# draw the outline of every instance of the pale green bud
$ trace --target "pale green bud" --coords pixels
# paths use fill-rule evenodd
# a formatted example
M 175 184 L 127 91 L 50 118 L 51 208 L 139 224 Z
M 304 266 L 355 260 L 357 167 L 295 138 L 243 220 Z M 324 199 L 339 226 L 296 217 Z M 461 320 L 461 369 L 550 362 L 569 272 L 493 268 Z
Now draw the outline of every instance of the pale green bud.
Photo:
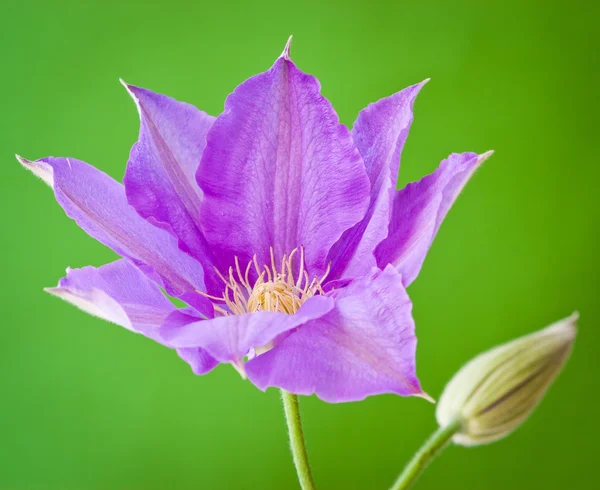
M 446 387 L 437 406 L 436 417 L 439 424 L 445 426 L 458 419 L 461 429 L 452 437 L 455 443 L 467 446 L 493 442 L 511 433 L 530 415 L 564 365 L 570 353 L 576 335 L 578 315 L 577 312 L 570 317 L 560 321 L 544 329 L 497 347 L 474 358 L 459 370 Z

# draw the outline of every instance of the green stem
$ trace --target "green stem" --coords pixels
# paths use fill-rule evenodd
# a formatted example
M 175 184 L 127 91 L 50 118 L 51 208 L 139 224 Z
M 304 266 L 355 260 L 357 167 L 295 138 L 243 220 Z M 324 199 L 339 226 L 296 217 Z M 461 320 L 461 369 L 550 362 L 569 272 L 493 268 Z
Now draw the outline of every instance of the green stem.
M 461 424 L 459 420 L 456 420 L 443 427 L 441 427 L 430 437 L 413 457 L 398 478 L 390 490 L 406 490 L 414 483 L 427 466 L 441 451 L 447 444 L 460 428 Z
M 291 450 L 300 485 L 303 490 L 313 490 L 315 489 L 308 461 L 300 415 L 297 395 L 281 390 L 282 399 L 287 423 Z

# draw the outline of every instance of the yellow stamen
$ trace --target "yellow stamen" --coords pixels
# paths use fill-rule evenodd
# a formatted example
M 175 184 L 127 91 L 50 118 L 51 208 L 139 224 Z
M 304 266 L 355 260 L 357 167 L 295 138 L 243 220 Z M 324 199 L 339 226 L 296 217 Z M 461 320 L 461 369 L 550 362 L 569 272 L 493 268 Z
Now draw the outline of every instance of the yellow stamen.
M 214 304 L 215 311 L 221 315 L 241 314 L 262 311 L 269 311 L 290 314 L 295 314 L 306 300 L 318 294 L 324 294 L 322 285 L 329 273 L 329 266 L 321 278 L 315 277 L 311 281 L 305 268 L 304 251 L 303 247 L 299 247 L 284 255 L 279 270 L 277 267 L 273 248 L 270 249 L 270 265 L 259 266 L 256 255 L 249 261 L 243 275 L 237 256 L 235 260 L 235 267 L 230 267 L 227 276 L 216 271 L 225 286 L 223 296 L 219 297 L 201 293 L 206 297 L 214 302 L 225 303 L 221 305 Z M 300 260 L 297 277 L 294 272 L 293 263 L 295 256 L 299 252 Z M 253 266 L 258 276 L 253 285 L 250 284 L 249 274 Z

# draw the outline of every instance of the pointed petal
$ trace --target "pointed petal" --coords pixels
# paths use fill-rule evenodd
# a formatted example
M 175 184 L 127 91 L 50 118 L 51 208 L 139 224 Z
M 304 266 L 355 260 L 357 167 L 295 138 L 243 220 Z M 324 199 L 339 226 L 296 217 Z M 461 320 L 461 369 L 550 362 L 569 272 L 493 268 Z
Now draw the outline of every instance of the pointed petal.
M 269 248 L 273 247 L 277 259 L 299 246 L 304 246 L 307 266 L 312 275 L 319 275 L 325 269 L 328 250 L 345 230 L 357 223 L 364 215 L 368 201 L 369 185 L 363 163 L 347 129 L 340 123 L 332 106 L 320 93 L 320 85 L 315 78 L 300 71 L 289 59 L 288 48 L 270 70 L 246 80 L 227 99 L 224 112 L 219 116 L 207 135 L 207 144 L 196 176 L 205 196 L 201 209 L 201 217 L 207 240 L 214 248 L 221 269 L 232 266 L 235 254 L 246 264 L 255 252 L 259 263 L 269 263 Z
M 416 341 L 411 303 L 398 272 L 391 266 L 382 271 L 376 270 L 368 275 L 333 293 L 335 308 L 323 317 L 305 324 L 271 350 L 246 363 L 246 371 L 249 378 L 259 389 L 275 386 L 295 394 L 310 395 L 314 393 L 324 401 L 335 403 L 360 400 L 371 395 L 389 393 L 424 396 L 415 372 Z
M 208 264 L 206 244 L 199 225 L 199 211 L 202 198 L 202 193 L 195 179 L 195 175 L 206 140 L 206 135 L 215 118 L 199 110 L 193 106 L 153 92 L 148 90 L 123 83 L 136 103 L 140 117 L 140 130 L 138 142 L 132 148 L 124 179 L 125 188 L 128 201 L 142 217 L 149 219 L 170 231 L 180 239 L 184 249 L 204 263 Z
M 87 233 L 119 254 L 130 259 L 152 278 L 158 280 L 171 294 L 180 295 L 185 292 L 203 288 L 203 272 L 200 263 L 179 249 L 176 239 L 167 232 L 152 225 L 139 216 L 127 202 L 123 186 L 104 173 L 85 163 L 76 159 L 50 157 L 32 162 L 19 157 L 20 163 L 53 187 L 56 199 L 63 208 L 68 216 L 75 220 Z
M 329 298 L 321 296 L 309 299 L 296 314 L 292 315 L 264 311 L 240 315 L 233 315 L 181 325 L 166 324 L 161 330 L 162 337 L 167 345 L 178 348 L 186 348 L 199 347 L 203 349 L 220 362 L 229 362 L 239 365 L 250 349 L 268 345 L 278 336 L 304 324 L 309 321 L 321 317 L 333 308 L 333 301 Z
M 201 375 L 208 373 L 220 363 L 206 351 L 197 347 L 181 348 L 177 349 L 178 356 L 190 365 L 194 374 Z M 206 320 L 197 311 L 192 308 L 184 308 L 172 312 L 164 321 L 162 325 L 163 329 L 176 329 L 184 327 L 190 324 Z
M 492 151 L 481 155 L 473 153 L 453 154 L 441 163 L 436 171 L 417 182 L 409 184 L 403 189 L 395 194 L 387 238 L 377 246 L 375 254 L 379 268 L 389 264 L 396 266 L 402 275 L 405 286 L 409 285 L 417 276 L 434 238 L 444 218 L 461 191 L 477 168 L 490 156 Z
M 73 304 L 84 311 L 135 332 L 141 333 L 156 340 L 156 334 L 165 317 L 175 310 L 173 304 L 166 298 L 157 285 L 152 282 L 137 268 L 124 258 L 97 268 L 90 266 L 79 269 L 67 269 L 67 276 L 61 279 L 56 287 L 45 289 L 50 293 Z
M 293 37 L 294 36 L 290 35 L 287 41 L 283 51 L 280 57 L 286 60 L 291 60 L 291 46 Z
M 370 105 L 360 112 L 352 130 L 352 137 L 364 161 L 371 186 L 371 194 L 369 206 L 365 217 L 352 228 L 346 231 L 328 254 L 332 263 L 330 278 L 351 277 L 359 277 L 367 273 L 377 264 L 373 253 L 376 247 L 386 237 L 393 195 L 396 189 L 400 158 L 413 118 L 412 107 L 419 92 L 428 79 L 418 84 L 411 86 L 391 96 Z

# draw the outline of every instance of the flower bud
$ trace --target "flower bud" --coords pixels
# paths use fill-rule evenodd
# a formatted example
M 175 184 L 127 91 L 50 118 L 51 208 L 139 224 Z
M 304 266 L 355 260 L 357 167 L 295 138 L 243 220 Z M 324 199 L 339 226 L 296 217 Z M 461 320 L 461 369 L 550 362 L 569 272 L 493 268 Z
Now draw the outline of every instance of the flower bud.
M 452 439 L 455 443 L 467 446 L 489 443 L 506 436 L 518 427 L 532 412 L 562 368 L 569 356 L 576 333 L 578 314 L 574 313 L 571 317 L 562 320 L 546 328 L 497 347 L 474 358 L 459 370 L 446 387 L 437 406 L 436 417 L 439 424 L 444 426 L 457 420 L 462 426 Z

